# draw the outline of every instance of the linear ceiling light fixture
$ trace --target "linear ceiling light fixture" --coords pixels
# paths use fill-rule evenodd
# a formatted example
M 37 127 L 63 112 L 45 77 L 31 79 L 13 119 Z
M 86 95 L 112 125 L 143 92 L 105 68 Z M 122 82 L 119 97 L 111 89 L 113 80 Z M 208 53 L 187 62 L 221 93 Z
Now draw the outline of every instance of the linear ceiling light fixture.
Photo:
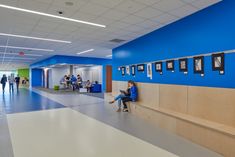
M 94 49 L 91 49 L 87 50 L 80 52 L 77 53 L 78 55 L 90 52 L 94 51 Z
M 105 57 L 109 58 L 107 57 L 112 57 L 112 55 L 108 55 Z
M 35 60 L 35 58 L 31 58 L 23 57 L 0 57 L 1 58 L 9 59 L 16 60 Z
M 40 57 L 44 55 L 36 54 L 24 54 L 24 56 L 31 56 Z M 19 55 L 19 53 L 13 53 L 5 52 L 7 53 L 3 52 L 0 52 L 0 54 L 13 55 Z
M 37 11 L 30 10 L 16 7 L 6 5 L 2 4 L 0 4 L 0 7 L 14 10 L 25 12 L 39 15 L 44 16 L 55 18 L 65 20 L 74 22 L 81 23 L 89 25 L 98 26 L 96 27 L 101 27 L 105 28 L 107 26 L 99 24 L 86 21 L 79 20 L 65 17 L 54 15 L 50 14 Z
M 9 46 L 2 46 L 1 44 L 0 48 L 5 48 L 18 49 L 25 50 L 29 50 L 42 51 L 52 52 L 55 50 L 46 49 L 32 48 L 27 47 L 23 47 Z
M 64 43 L 68 43 L 68 44 L 73 42 L 69 41 L 67 41 L 54 39 L 44 38 L 37 37 L 29 36 L 18 35 L 14 34 L 0 33 L 0 36 L 5 36 L 12 37 L 21 38 L 32 39 L 39 40 L 48 41 L 55 42 Z

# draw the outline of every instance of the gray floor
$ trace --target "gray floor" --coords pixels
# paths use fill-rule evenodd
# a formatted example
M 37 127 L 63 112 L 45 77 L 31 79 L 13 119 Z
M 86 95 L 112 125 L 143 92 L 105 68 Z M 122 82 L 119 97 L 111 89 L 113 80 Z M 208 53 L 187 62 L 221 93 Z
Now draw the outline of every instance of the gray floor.
M 8 127 L 6 116 L 4 109 L 2 105 L 0 105 L 0 157 L 12 157 L 14 156 L 13 153 L 11 141 Z M 0 103 L 3 104 L 3 99 L 1 94 L 1 96 Z
M 131 114 L 127 113 L 115 113 L 116 105 L 110 105 L 102 99 L 85 95 L 79 94 L 81 95 L 66 95 L 66 99 L 60 95 L 57 95 L 40 91 L 38 90 L 33 90 L 40 94 L 71 108 L 77 111 L 93 118 L 109 125 L 141 139 L 175 154 L 182 157 L 221 157 L 220 155 L 207 149 L 178 136 L 160 128 L 155 127 L 150 124 L 144 120 Z

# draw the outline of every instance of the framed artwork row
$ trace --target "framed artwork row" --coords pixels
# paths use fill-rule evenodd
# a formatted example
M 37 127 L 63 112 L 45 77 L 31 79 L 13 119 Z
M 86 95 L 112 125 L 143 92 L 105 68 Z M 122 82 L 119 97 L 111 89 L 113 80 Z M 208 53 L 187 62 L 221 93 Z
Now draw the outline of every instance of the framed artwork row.
M 211 55 L 212 65 L 212 70 L 215 71 L 219 71 L 219 74 L 223 75 L 225 70 L 225 54 L 223 53 L 216 53 L 218 54 L 213 54 Z M 203 77 L 204 73 L 204 65 L 205 59 L 204 61 L 204 56 L 195 56 L 197 57 L 193 57 L 193 70 L 195 74 L 201 74 Z M 145 70 L 145 64 L 139 64 L 137 65 L 133 65 L 124 67 L 124 66 L 120 69 L 123 76 L 128 72 L 128 74 L 134 76 L 136 75 L 136 71 L 139 72 L 144 72 Z M 188 58 L 182 58 L 178 60 L 179 66 L 179 71 L 182 72 L 187 73 L 189 69 L 188 66 Z M 166 70 L 174 72 L 175 70 L 175 60 L 169 60 L 164 63 L 166 63 Z M 160 61 L 154 63 L 155 71 L 161 74 L 162 74 L 163 70 L 163 63 L 165 62 Z M 150 76 L 152 69 L 150 66 L 151 63 L 148 63 L 147 71 L 148 76 Z

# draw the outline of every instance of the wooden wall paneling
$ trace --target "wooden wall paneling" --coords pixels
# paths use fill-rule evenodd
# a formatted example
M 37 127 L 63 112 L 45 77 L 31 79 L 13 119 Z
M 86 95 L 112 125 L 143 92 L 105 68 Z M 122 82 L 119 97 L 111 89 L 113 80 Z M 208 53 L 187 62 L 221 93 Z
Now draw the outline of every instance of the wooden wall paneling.
M 233 89 L 212 88 L 202 87 L 188 87 L 188 114 L 193 116 L 198 117 L 216 122 L 235 127 L 235 90 Z
M 160 91 L 159 89 L 160 97 L 159 95 L 160 101 L 160 107 L 163 108 L 182 113 L 187 113 L 187 86 L 168 85 L 160 85 Z

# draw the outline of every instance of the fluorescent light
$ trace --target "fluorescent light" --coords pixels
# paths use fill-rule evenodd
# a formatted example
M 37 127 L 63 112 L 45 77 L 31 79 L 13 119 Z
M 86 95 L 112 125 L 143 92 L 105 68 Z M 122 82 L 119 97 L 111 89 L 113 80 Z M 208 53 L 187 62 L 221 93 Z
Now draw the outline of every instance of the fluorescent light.
M 112 57 L 112 55 L 108 55 L 105 57 Z
M 0 57 L 0 58 L 7 59 L 11 59 L 16 60 L 14 59 L 19 60 L 35 60 L 35 58 L 31 58 L 21 57 Z
M 62 65 L 66 65 L 66 63 L 62 63 L 58 65 L 64 66 Z
M 77 53 L 78 55 L 83 54 L 89 52 L 94 51 L 94 49 L 91 49 L 87 50 Z
M 0 52 L 0 54 L 13 55 L 19 55 L 19 53 L 13 53 L 5 52 L 7 53 L 3 52 Z M 24 56 L 33 56 L 40 57 L 44 55 L 36 54 L 24 54 Z
M 55 50 L 46 49 L 32 48 L 27 47 L 23 47 L 9 46 L 0 46 L 2 48 L 6 48 L 19 49 L 30 50 L 41 51 L 45 51 L 52 52 Z
M 43 38 L 30 36 L 26 36 L 13 34 L 1 33 L 0 32 L 0 36 L 4 36 L 15 37 L 20 38 L 33 39 L 38 40 L 49 41 L 54 42 L 67 43 L 71 43 L 71 41 L 67 41 L 54 39 Z
M 2 4 L 0 4 L 0 7 L 14 10 L 25 12 L 39 15 L 44 16 L 55 18 L 56 18 L 69 21 L 80 23 L 87 24 L 87 25 L 91 25 L 99 27 L 104 27 L 104 28 L 107 26 L 99 24 L 85 21 L 79 20 L 74 19 L 60 16 L 49 14 L 41 12 L 31 10 L 15 7 Z

